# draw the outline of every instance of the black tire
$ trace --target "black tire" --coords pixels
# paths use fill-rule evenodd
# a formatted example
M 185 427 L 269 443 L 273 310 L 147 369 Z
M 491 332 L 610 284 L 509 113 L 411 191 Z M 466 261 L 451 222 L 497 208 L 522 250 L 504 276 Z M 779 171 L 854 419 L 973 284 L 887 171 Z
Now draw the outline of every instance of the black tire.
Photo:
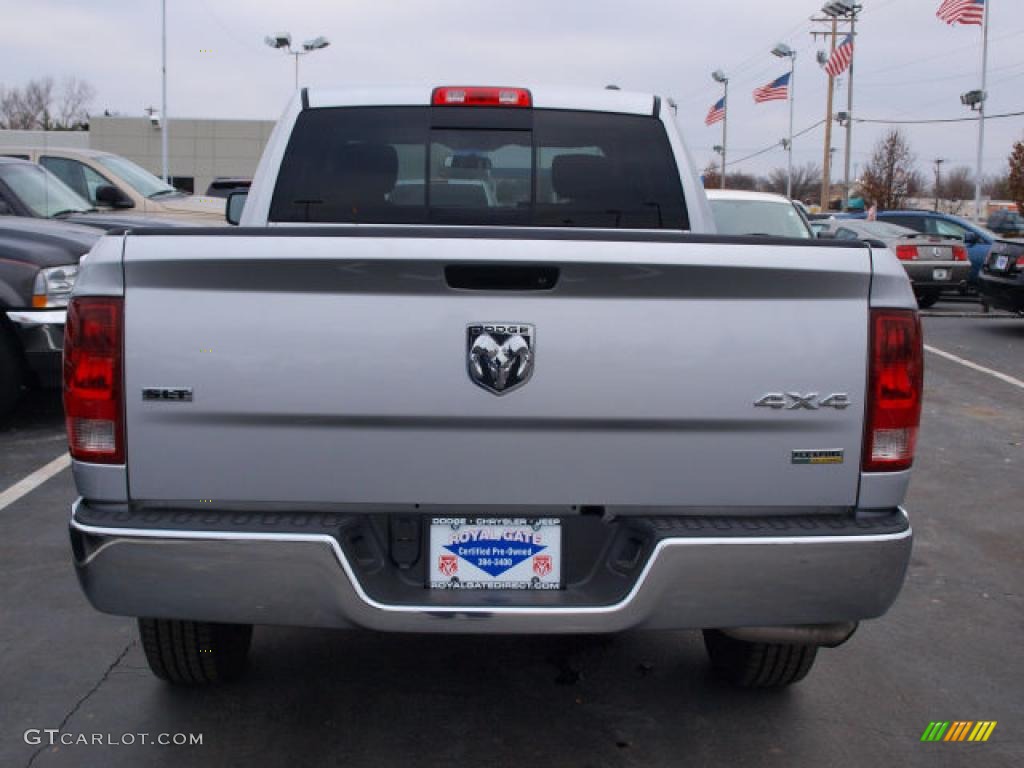
M 738 686 L 746 688 L 783 688 L 801 680 L 808 674 L 816 657 L 818 645 L 758 643 L 734 639 L 716 630 L 704 630 L 704 643 L 714 671 L 716 675 Z
M 195 686 L 224 682 L 238 678 L 245 669 L 253 631 L 252 625 L 221 624 L 205 622 L 140 618 L 138 622 L 141 641 L 149 667 L 157 677 L 174 684 Z
M 13 409 L 20 398 L 24 379 L 24 368 L 21 355 L 15 341 L 6 329 L 0 324 L 0 417 L 4 416 Z
M 924 292 L 916 294 L 917 301 L 919 308 L 926 309 L 931 307 L 936 304 L 940 297 L 940 292 L 934 291 Z

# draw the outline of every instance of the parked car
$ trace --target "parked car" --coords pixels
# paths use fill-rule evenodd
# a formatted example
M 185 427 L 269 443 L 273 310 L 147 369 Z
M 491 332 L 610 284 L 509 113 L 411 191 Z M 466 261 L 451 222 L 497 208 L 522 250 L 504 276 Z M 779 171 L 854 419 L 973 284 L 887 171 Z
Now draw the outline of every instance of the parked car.
M 789 199 L 781 195 L 749 191 L 712 189 L 706 191 L 718 234 L 743 235 L 762 235 L 795 238 L 814 238 L 814 233 L 800 209 Z
M 968 258 L 971 266 L 968 278 L 968 286 L 976 286 L 978 273 L 993 243 L 1000 238 L 997 234 L 964 218 L 950 214 L 923 210 L 890 210 L 876 213 L 876 220 L 885 221 L 923 233 L 931 235 L 956 237 L 963 240 L 968 252 Z M 836 218 L 866 218 L 864 213 L 856 214 L 836 214 Z
M 853 219 L 833 219 L 820 222 L 824 227 L 823 231 L 838 239 L 878 240 L 894 252 L 905 268 L 910 279 L 920 307 L 925 308 L 934 305 L 941 295 L 942 291 L 965 288 L 970 269 L 966 247 L 960 238 L 928 235 L 886 221 L 868 221 Z
M 80 260 L 103 234 L 99 229 L 63 222 L 34 218 L 0 216 L 0 416 L 12 409 L 25 385 L 58 386 L 60 379 L 65 312 L 77 274 Z
M 441 633 L 611 633 L 629 629 L 702 629 L 714 672 L 744 687 L 782 687 L 805 677 L 819 649 L 845 643 L 859 621 L 881 616 L 897 597 L 909 562 L 912 534 L 903 505 L 921 416 L 923 339 L 910 283 L 893 254 L 857 240 L 819 241 L 775 202 L 761 199 L 751 231 L 792 232 L 792 239 L 719 236 L 670 107 L 654 95 L 607 90 L 426 87 L 302 91 L 291 100 L 263 155 L 251 190 L 228 198 L 233 221 L 244 196 L 240 229 L 147 231 L 102 240 L 90 254 L 69 310 L 64 398 L 78 499 L 71 510 L 71 548 L 82 588 L 97 610 L 138 618 L 142 649 L 154 674 L 177 684 L 208 684 L 242 673 L 255 623 Z M 470 167 L 444 196 L 446 159 L 471 150 L 490 162 L 475 164 L 477 182 L 516 170 L 525 180 L 514 195 L 464 194 Z M 421 182 L 425 194 L 390 200 L 401 182 Z
M 982 268 L 978 288 L 981 300 L 986 309 L 996 308 L 1024 315 L 1024 243 L 1013 243 L 1005 241 L 995 243 Z
M 29 217 L 47 219 L 57 219 L 101 229 L 109 233 L 118 233 L 142 227 L 182 226 L 186 223 L 179 218 L 169 219 L 148 217 L 133 213 L 127 214 L 115 214 L 98 211 L 45 168 L 27 161 L 8 157 L 0 157 L 0 216 Z
M 224 223 L 224 206 L 217 200 L 191 196 L 177 190 L 127 158 L 99 150 L 75 148 L 0 147 L 0 155 L 25 157 L 49 170 L 93 207 L 111 213 L 133 212 L 168 219 L 177 219 L 200 226 L 220 225 Z
M 206 197 L 227 198 L 231 192 L 250 189 L 252 178 L 238 177 L 216 177 L 209 185 L 205 193 Z
M 994 212 L 987 218 L 986 225 L 988 229 L 1003 238 L 1019 238 L 1024 237 L 1024 217 L 1018 211 L 1012 210 L 999 210 Z

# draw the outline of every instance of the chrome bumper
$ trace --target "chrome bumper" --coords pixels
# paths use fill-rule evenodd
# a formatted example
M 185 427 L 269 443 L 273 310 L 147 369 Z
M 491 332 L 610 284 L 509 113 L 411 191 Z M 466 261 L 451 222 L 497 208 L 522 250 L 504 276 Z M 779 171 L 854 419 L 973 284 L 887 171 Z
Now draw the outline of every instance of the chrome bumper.
M 337 540 L 324 534 L 208 532 L 138 529 L 79 524 L 72 509 L 71 530 L 78 576 L 85 594 L 96 609 L 113 614 L 242 623 L 346 628 L 355 626 L 384 631 L 470 633 L 603 633 L 638 628 L 681 629 L 818 624 L 857 621 L 881 615 L 890 607 L 902 585 L 911 550 L 912 533 L 909 526 L 903 532 L 860 536 L 668 538 L 659 542 L 628 595 L 616 603 L 597 606 L 548 605 L 543 607 L 515 605 L 516 595 L 496 594 L 489 596 L 493 603 L 485 606 L 398 605 L 379 602 L 365 592 Z

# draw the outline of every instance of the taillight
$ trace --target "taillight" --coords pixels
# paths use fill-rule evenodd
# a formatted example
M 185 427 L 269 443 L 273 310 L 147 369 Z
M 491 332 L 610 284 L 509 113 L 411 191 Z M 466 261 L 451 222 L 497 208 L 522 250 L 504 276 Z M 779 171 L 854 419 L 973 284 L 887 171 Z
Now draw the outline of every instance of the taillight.
M 528 108 L 532 106 L 532 97 L 529 90 L 520 88 L 486 87 L 457 87 L 449 86 L 434 88 L 432 96 L 432 105 L 437 106 L 484 106 L 523 107 Z
M 915 260 L 918 255 L 918 251 L 917 246 L 909 245 L 898 245 L 896 248 L 896 255 L 899 260 Z
M 952 247 L 953 257 L 954 261 L 967 261 L 968 257 L 966 247 L 956 245 Z
M 869 375 L 862 470 L 868 472 L 889 472 L 907 469 L 912 465 L 921 413 L 923 382 L 923 351 L 920 321 L 916 311 L 881 309 L 871 311 Z
M 67 313 L 64 344 L 64 406 L 70 454 L 74 459 L 95 463 L 124 464 L 123 398 L 122 379 L 123 319 L 123 299 L 110 297 L 72 298 Z
M 1024 256 L 1019 256 L 1016 260 L 1015 265 L 1017 270 L 1024 271 Z

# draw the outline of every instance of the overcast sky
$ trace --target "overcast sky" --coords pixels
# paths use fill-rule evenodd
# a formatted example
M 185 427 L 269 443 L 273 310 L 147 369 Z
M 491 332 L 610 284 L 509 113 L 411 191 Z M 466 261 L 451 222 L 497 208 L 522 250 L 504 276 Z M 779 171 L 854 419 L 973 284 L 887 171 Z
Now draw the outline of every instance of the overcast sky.
M 815 61 L 810 19 L 821 0 L 673 0 L 515 0 L 168 0 L 169 114 L 173 117 L 276 118 L 293 89 L 292 60 L 262 43 L 265 34 L 289 30 L 296 42 L 324 34 L 332 45 L 301 60 L 301 83 L 313 86 L 384 83 L 564 84 L 602 86 L 609 83 L 675 98 L 686 141 L 701 167 L 714 157 L 711 147 L 721 141 L 721 126 L 705 127 L 702 119 L 721 91 L 709 73 L 720 67 L 730 76 L 729 159 L 740 159 L 786 136 L 788 113 L 784 102 L 754 105 L 751 90 L 785 72 L 788 65 L 768 53 L 778 40 L 797 49 L 795 124 L 798 131 L 824 118 L 827 79 Z M 0 57 L 0 84 L 14 88 L 35 77 L 76 75 L 89 81 L 98 91 L 93 111 L 138 115 L 160 102 L 160 0 L 0 0 L 3 48 Z M 980 87 L 981 35 L 979 27 L 948 27 L 933 16 L 941 0 L 864 0 L 855 65 L 855 116 L 874 119 L 958 118 L 971 114 L 959 102 L 960 93 Z M 989 0 L 991 17 L 988 113 L 1024 111 L 1024 1 Z M 946 167 L 975 164 L 977 123 L 903 126 L 925 172 L 937 156 L 948 160 Z M 1024 138 L 1024 116 L 988 122 L 985 155 L 986 174 L 1004 169 L 1012 141 Z M 823 161 L 823 127 L 795 140 L 795 163 Z M 859 124 L 854 128 L 853 161 L 863 165 L 884 126 Z M 740 164 L 741 169 L 761 174 L 786 163 L 780 149 Z M 843 140 L 841 132 L 832 137 L 840 167 Z M 845 106 L 845 80 L 839 105 Z

